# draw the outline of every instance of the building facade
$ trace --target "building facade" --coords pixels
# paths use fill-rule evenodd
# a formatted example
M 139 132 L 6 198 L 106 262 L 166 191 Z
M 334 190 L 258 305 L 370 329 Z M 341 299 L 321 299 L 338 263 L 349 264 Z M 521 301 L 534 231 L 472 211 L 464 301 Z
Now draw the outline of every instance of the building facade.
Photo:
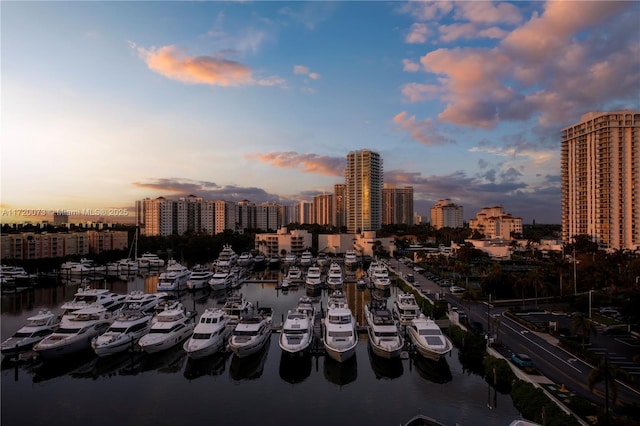
M 450 199 L 443 199 L 437 201 L 435 205 L 430 209 L 431 225 L 434 229 L 439 229 L 447 227 L 452 228 L 461 228 L 464 226 L 463 219 L 463 207 L 452 203 Z
M 379 153 L 369 150 L 350 151 L 347 156 L 347 167 L 345 175 L 346 193 L 346 209 L 347 229 L 348 233 L 377 230 L 381 227 L 382 217 L 383 163 Z
M 402 224 L 409 225 L 413 225 L 413 187 L 409 186 L 401 188 L 397 188 L 395 184 L 385 183 L 382 190 L 382 225 L 398 225 Z
M 339 229 L 346 227 L 346 184 L 334 184 L 334 199 L 333 203 L 334 207 L 334 222 L 335 226 Z
M 591 112 L 582 116 L 580 122 L 562 130 L 561 153 L 562 199 L 562 237 L 565 242 L 570 242 L 573 237 L 579 235 L 588 235 L 603 249 L 629 249 L 634 250 L 640 247 L 640 111 L 615 111 L 600 113 Z
M 333 194 L 322 194 L 314 196 L 313 201 L 314 220 L 315 224 L 329 226 L 334 226 L 334 211 L 333 202 L 334 198 Z
M 480 212 L 476 214 L 476 218 L 470 219 L 469 226 L 472 231 L 477 231 L 484 235 L 485 239 L 513 239 L 522 234 L 522 218 L 514 217 L 510 214 L 504 212 L 502 206 L 495 206 L 482 208 Z

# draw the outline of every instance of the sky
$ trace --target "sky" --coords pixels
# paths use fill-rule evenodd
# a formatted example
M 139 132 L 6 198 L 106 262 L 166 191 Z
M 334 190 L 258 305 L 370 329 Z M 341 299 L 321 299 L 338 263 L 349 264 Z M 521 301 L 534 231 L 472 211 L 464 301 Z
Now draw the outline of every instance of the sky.
M 347 153 L 363 148 L 379 152 L 383 160 L 385 182 L 413 186 L 415 212 L 426 216 L 435 201 L 446 198 L 463 206 L 466 221 L 483 207 L 501 205 L 506 212 L 523 219 L 523 223 L 561 223 L 560 130 L 577 122 L 587 111 L 640 110 L 640 3 L 603 1 L 467 2 L 346 2 L 124 2 L 0 2 L 1 34 L 1 221 L 10 221 L 14 215 L 77 209 L 131 209 L 137 199 L 161 197 L 175 198 L 191 194 L 215 200 L 292 203 L 333 191 L 334 184 L 343 183 Z

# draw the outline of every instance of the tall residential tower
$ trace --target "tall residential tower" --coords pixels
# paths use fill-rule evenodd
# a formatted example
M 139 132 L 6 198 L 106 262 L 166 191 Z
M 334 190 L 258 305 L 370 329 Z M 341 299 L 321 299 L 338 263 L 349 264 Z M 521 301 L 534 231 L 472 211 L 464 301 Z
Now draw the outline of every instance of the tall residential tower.
M 374 231 L 381 228 L 382 205 L 383 169 L 382 160 L 379 153 L 364 149 L 356 151 L 349 152 L 347 156 L 347 166 L 345 179 L 346 187 L 346 205 L 347 229 L 349 233 L 355 233 L 363 231 Z

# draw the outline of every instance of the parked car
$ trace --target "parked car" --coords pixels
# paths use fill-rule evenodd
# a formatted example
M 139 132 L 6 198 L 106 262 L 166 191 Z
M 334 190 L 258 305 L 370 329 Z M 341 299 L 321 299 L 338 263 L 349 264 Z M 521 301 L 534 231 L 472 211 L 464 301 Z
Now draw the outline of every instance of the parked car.
M 463 294 L 466 290 L 465 288 L 457 286 L 451 286 L 450 289 L 450 293 L 454 295 L 459 295 Z
M 406 278 L 408 282 L 413 283 L 415 280 L 415 278 L 413 274 L 410 273 L 406 275 Z
M 517 354 L 516 353 L 512 354 L 511 359 L 515 364 L 521 368 L 532 367 L 533 367 L 533 362 L 529 356 L 525 354 L 521 353 Z

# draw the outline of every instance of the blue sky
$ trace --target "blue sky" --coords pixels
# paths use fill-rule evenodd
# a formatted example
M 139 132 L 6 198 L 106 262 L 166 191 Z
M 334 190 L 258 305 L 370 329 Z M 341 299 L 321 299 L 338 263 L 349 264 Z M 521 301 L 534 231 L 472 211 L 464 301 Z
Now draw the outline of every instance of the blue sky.
M 426 215 L 433 202 L 446 197 L 464 206 L 466 220 L 484 206 L 500 205 L 526 223 L 560 223 L 560 131 L 588 111 L 640 108 L 640 4 L 633 2 L 442 2 L 1 2 L 2 209 L 75 209 L 129 207 L 140 198 L 194 194 L 211 199 L 266 201 L 291 203 L 333 190 L 333 184 L 342 182 L 347 152 L 364 148 L 378 151 L 383 157 L 386 182 L 414 186 L 416 212 Z

